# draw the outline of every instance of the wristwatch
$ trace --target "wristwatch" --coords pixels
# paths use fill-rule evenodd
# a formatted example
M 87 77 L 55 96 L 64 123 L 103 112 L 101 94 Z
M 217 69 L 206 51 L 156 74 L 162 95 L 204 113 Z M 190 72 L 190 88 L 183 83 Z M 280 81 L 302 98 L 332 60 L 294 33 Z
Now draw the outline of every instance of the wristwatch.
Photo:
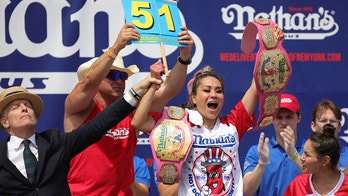
M 286 51 L 283 47 L 282 44 L 274 34 L 274 23 L 272 20 L 265 18 L 260 18 L 248 23 L 243 33 L 241 45 L 241 48 L 244 53 L 250 53 L 254 50 L 256 43 L 256 34 L 258 34 L 259 42 L 259 51 L 257 52 L 253 75 L 256 85 L 256 87 L 260 102 L 259 107 L 259 116 L 257 124 L 253 129 L 261 129 L 271 124 L 276 116 L 280 106 L 281 94 L 286 88 L 292 73 L 292 68 L 290 60 Z
M 181 58 L 179 55 L 177 60 L 182 64 L 187 65 L 191 64 L 192 60 L 192 59 L 191 55 L 188 59 L 188 60 L 185 61 L 182 59 Z

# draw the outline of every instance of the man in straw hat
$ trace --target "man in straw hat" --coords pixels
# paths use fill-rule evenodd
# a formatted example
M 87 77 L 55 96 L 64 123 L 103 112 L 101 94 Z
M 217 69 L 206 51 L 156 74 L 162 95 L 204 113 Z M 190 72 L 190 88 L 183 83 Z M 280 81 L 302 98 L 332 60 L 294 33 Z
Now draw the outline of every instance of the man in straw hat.
M 0 185 L 0 195 L 45 195 L 49 196 L 60 195 L 70 195 L 70 191 L 67 180 L 67 176 L 71 159 L 90 145 L 100 140 L 107 131 L 133 111 L 138 101 L 127 93 L 122 97 L 107 107 L 94 118 L 84 125 L 71 131 L 70 133 L 62 133 L 56 129 L 50 129 L 40 133 L 36 133 L 36 126 L 38 119 L 42 113 L 44 106 L 42 99 L 38 96 L 29 92 L 25 89 L 18 86 L 5 89 L 0 95 L 0 104 L 1 120 L 0 129 L 4 129 L 11 135 L 8 139 L 0 143 Z M 143 95 L 152 83 L 160 85 L 162 81 L 151 77 L 147 77 L 133 87 L 134 91 L 139 95 Z M 159 68 L 158 76 L 165 69 Z M 154 67 L 150 68 L 153 74 Z
M 89 147 L 77 156 L 71 162 L 71 170 L 69 171 L 68 180 L 72 195 L 132 195 L 131 185 L 134 181 L 133 156 L 136 149 L 137 137 L 138 131 L 131 127 L 131 121 L 132 115 L 129 115 L 121 122 L 114 127 L 97 143 Z M 137 40 L 141 37 L 139 33 L 132 24 L 125 24 L 121 29 L 115 42 L 108 50 L 98 58 L 94 58 L 88 62 L 81 65 L 78 70 L 79 81 L 72 91 L 67 97 L 65 103 L 64 130 L 68 132 L 78 127 L 87 122 L 111 103 L 123 95 L 125 88 L 125 80 L 139 70 L 132 66 L 125 68 L 121 57 L 117 54 L 128 44 L 129 40 Z M 182 27 L 178 39 L 179 43 L 187 45 L 189 47 L 179 47 L 180 55 L 176 64 L 173 68 L 169 75 L 156 93 L 156 97 L 154 103 L 151 107 L 151 111 L 160 111 L 167 103 L 172 98 L 177 95 L 186 80 L 187 66 L 190 62 L 190 57 L 193 41 L 186 27 Z M 130 93 L 139 100 L 141 98 L 130 89 Z M 163 66 L 160 60 L 155 63 Z

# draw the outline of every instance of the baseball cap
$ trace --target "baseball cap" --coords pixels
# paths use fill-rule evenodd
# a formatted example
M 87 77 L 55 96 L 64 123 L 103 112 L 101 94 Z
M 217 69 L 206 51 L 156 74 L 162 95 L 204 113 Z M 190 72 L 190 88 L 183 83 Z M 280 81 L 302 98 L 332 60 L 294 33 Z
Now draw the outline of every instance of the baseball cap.
M 288 94 L 281 94 L 281 99 L 280 108 L 284 108 L 288 109 L 293 112 L 295 113 L 300 112 L 300 106 L 298 101 L 296 97 L 292 95 Z

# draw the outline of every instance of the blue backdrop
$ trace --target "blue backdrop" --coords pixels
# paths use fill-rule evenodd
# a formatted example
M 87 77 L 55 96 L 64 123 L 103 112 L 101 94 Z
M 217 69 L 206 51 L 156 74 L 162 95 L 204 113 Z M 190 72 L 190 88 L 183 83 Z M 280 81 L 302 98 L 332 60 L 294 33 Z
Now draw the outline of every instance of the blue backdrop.
M 333 100 L 341 107 L 343 114 L 342 130 L 339 135 L 342 145 L 348 145 L 348 127 L 346 122 L 348 111 L 348 88 L 345 79 L 348 73 L 346 48 L 348 28 L 346 20 L 348 16 L 346 9 L 347 3 L 341 0 L 326 1 L 320 0 L 294 1 L 279 0 L 259 1 L 253 0 L 247 1 L 237 0 L 233 1 L 223 0 L 217 1 L 181 0 L 178 4 L 182 23 L 188 27 L 195 41 L 193 53 L 193 62 L 189 67 L 188 81 L 194 72 L 206 65 L 210 65 L 225 78 L 226 85 L 225 104 L 222 115 L 226 114 L 242 96 L 250 84 L 255 60 L 253 55 L 244 55 L 240 50 L 241 36 L 246 24 L 254 18 L 267 17 L 279 24 L 285 34 L 284 46 L 288 52 L 293 65 L 293 74 L 285 92 L 296 95 L 301 105 L 303 117 L 299 127 L 299 133 L 306 137 L 310 134 L 311 111 L 316 103 L 325 98 Z M 15 85 L 20 85 L 41 96 L 45 103 L 45 108 L 37 128 L 38 133 L 50 127 L 56 127 L 63 130 L 64 99 L 77 82 L 76 71 L 80 64 L 103 53 L 114 41 L 125 20 L 121 0 L 11 0 L 0 0 L 0 90 Z M 161 57 L 159 45 L 137 45 L 133 44 L 126 47 L 122 52 L 126 66 L 136 63 L 142 71 L 128 80 L 127 87 L 146 74 L 150 65 Z M 146 159 L 148 165 L 151 169 L 153 161 L 147 137 L 141 134 L 136 154 Z M 241 141 L 240 158 L 243 165 L 245 155 L 250 146 L 257 143 L 259 131 L 247 134 Z M 179 53 L 176 47 L 166 45 L 165 49 L 170 70 L 174 64 Z M 187 91 L 184 87 L 179 95 L 167 105 L 177 105 L 187 101 Z M 263 130 L 267 136 L 272 136 L 274 131 L 272 125 Z M 156 188 L 152 184 L 151 195 L 157 195 Z M 0 132 L 1 139 L 7 137 L 6 133 Z

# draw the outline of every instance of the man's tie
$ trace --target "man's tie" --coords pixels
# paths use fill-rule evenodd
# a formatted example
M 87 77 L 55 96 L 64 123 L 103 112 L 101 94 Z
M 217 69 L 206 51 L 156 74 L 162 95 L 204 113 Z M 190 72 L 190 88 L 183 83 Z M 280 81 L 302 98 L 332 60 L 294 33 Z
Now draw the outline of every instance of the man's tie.
M 23 156 L 26 169 L 28 179 L 31 184 L 35 184 L 36 179 L 37 165 L 37 160 L 35 156 L 31 151 L 29 147 L 30 141 L 31 140 L 24 140 L 23 143 L 25 147 L 23 152 Z

